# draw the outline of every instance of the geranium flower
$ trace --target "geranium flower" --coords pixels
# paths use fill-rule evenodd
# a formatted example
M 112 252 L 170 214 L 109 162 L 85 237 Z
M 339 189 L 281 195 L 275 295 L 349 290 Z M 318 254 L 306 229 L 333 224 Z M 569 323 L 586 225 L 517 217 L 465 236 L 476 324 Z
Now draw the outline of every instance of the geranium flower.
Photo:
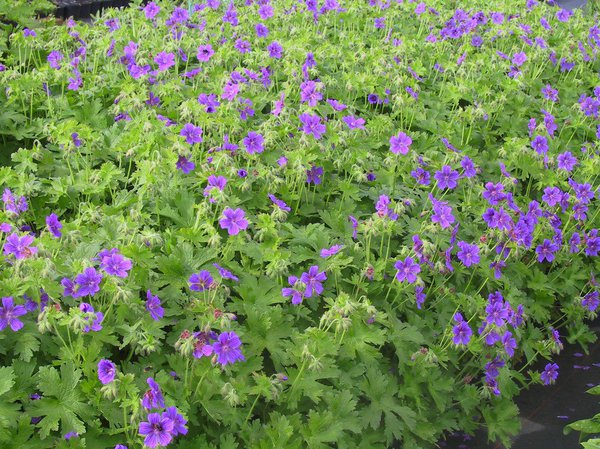
M 245 218 L 245 212 L 240 208 L 235 209 L 227 208 L 223 212 L 222 218 L 219 222 L 221 228 L 227 230 L 229 235 L 237 235 L 241 230 L 245 230 L 248 226 L 248 222 Z

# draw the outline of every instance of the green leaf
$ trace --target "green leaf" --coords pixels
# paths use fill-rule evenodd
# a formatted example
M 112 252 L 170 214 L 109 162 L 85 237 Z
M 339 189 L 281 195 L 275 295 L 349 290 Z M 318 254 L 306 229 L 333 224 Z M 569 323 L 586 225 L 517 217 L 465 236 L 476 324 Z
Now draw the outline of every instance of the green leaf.
M 10 390 L 13 386 L 15 382 L 15 378 L 14 371 L 12 367 L 0 367 L 0 395 L 2 395 Z
M 35 334 L 30 332 L 28 333 L 22 333 L 17 340 L 14 348 L 15 352 L 19 355 L 19 359 L 26 362 L 29 362 L 33 356 L 34 352 L 36 352 L 40 347 L 40 342 Z
M 38 388 L 43 394 L 43 398 L 33 403 L 31 413 L 44 418 L 36 425 L 40 428 L 40 438 L 44 439 L 49 436 L 50 432 L 59 430 L 59 422 L 61 433 L 76 432 L 82 434 L 86 429 L 83 419 L 90 419 L 90 407 L 84 402 L 78 386 L 82 373 L 71 364 L 65 364 L 60 367 L 60 374 L 56 368 L 44 366 L 38 371 Z

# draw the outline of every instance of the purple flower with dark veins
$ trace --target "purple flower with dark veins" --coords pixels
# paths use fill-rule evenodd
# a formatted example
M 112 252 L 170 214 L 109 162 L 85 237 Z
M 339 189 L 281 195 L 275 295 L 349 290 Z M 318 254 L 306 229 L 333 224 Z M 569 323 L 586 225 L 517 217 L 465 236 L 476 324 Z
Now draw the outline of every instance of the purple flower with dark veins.
M 291 287 L 282 288 L 282 297 L 290 297 L 291 295 L 291 300 L 293 305 L 297 305 L 301 303 L 304 297 L 304 292 L 298 284 L 301 284 L 296 276 L 288 276 L 288 282 Z
M 262 153 L 264 150 L 264 139 L 262 135 L 258 133 L 252 131 L 247 134 L 247 136 L 243 139 L 243 143 L 246 149 L 249 154 Z
M 104 385 L 111 383 L 114 379 L 116 375 L 116 368 L 115 364 L 111 361 L 106 359 L 102 359 L 98 364 L 98 377 L 101 383 Z
M 322 167 L 312 166 L 311 169 L 310 169 L 306 171 L 307 177 L 307 183 L 311 183 L 317 185 L 321 184 L 322 180 L 321 177 L 323 174 L 323 169 Z
M 302 124 L 302 130 L 305 134 L 312 135 L 315 139 L 319 140 L 326 131 L 326 125 L 321 123 L 321 118 L 317 115 L 312 115 L 307 113 L 303 113 L 298 117 Z
M 239 281 L 239 278 L 236 276 L 230 271 L 222 267 L 218 264 L 213 262 L 213 266 L 216 268 L 223 279 L 229 279 L 235 281 Z
M 541 373 L 540 377 L 544 384 L 545 385 L 549 385 L 554 384 L 558 376 L 558 372 L 559 366 L 555 363 L 548 363 L 545 367 L 543 372 Z
M 480 260 L 479 249 L 477 245 L 468 243 L 463 241 L 461 241 L 456 244 L 460 249 L 457 254 L 458 259 L 467 267 L 478 264 Z
M 158 446 L 166 446 L 170 444 L 173 438 L 172 434 L 175 424 L 171 419 L 166 416 L 162 416 L 158 413 L 150 413 L 147 417 L 147 421 L 140 422 L 139 429 L 139 434 L 145 436 L 144 445 L 150 448 L 154 448 Z
M 390 149 L 392 153 L 397 154 L 401 154 L 405 155 L 409 152 L 410 146 L 413 141 L 408 135 L 403 132 L 399 132 L 398 134 L 390 138 Z
M 336 254 L 340 252 L 344 247 L 343 245 L 333 245 L 332 247 L 323 249 L 320 252 L 320 257 L 325 258 L 329 257 Z
M 164 310 L 161 306 L 161 302 L 158 296 L 152 295 L 151 291 L 147 289 L 146 300 L 146 309 L 150 314 L 151 318 L 156 321 L 159 321 L 164 315 Z
M 82 273 L 78 274 L 75 278 L 75 282 L 78 286 L 75 297 L 81 297 L 89 295 L 93 296 L 101 290 L 99 285 L 102 279 L 102 274 L 97 272 L 95 268 L 91 267 L 87 267 Z
M 200 143 L 203 141 L 202 136 L 203 132 L 202 128 L 189 123 L 184 125 L 180 132 L 181 136 L 186 138 L 186 142 L 191 145 L 196 143 Z
M 290 212 L 291 208 L 283 201 L 275 197 L 275 195 L 269 193 L 268 196 L 275 206 L 282 210 L 286 212 Z
M 394 266 L 398 271 L 395 277 L 400 282 L 406 281 L 412 284 L 412 283 L 416 282 L 418 273 L 420 273 L 421 269 L 419 265 L 416 263 L 412 257 L 407 257 L 404 261 L 400 260 L 395 262 Z
M 542 262 L 545 260 L 549 262 L 553 261 L 555 257 L 554 253 L 560 249 L 560 245 L 557 244 L 550 240 L 546 239 L 545 238 L 544 242 L 536 247 L 536 253 L 538 256 L 538 262 Z
M 443 189 L 447 188 L 452 189 L 456 188 L 458 180 L 460 176 L 458 172 L 454 170 L 448 165 L 444 165 L 441 170 L 436 172 L 434 177 L 437 181 L 438 188 Z
M 19 318 L 27 313 L 25 306 L 21 305 L 14 305 L 13 298 L 9 296 L 10 297 L 2 297 L 2 307 L 0 307 L 0 331 L 4 330 L 6 327 L 10 327 L 12 331 L 16 332 L 23 328 L 24 324 Z
M 176 164 L 176 168 L 180 170 L 185 174 L 188 174 L 195 169 L 195 163 L 190 161 L 184 156 L 180 155 Z
M 321 283 L 328 279 L 324 271 L 319 271 L 319 267 L 316 265 L 310 267 L 308 272 L 302 273 L 300 280 L 306 287 L 304 295 L 307 299 L 313 296 L 313 294 L 320 295 L 323 291 L 323 287 Z
M 217 362 L 222 365 L 232 364 L 238 361 L 244 361 L 245 359 L 241 351 L 241 341 L 238 335 L 234 332 L 222 332 L 219 336 L 216 342 L 212 345 L 214 352 L 217 356 Z
M 102 258 L 101 263 L 101 268 L 105 270 L 107 274 L 112 275 L 123 278 L 125 278 L 128 276 L 128 272 L 132 267 L 132 262 L 130 259 L 124 258 L 121 254 L 115 253 L 106 256 Z
M 175 65 L 175 57 L 174 53 L 169 53 L 161 51 L 154 57 L 154 61 L 158 66 L 159 71 L 164 71 Z
M 242 230 L 247 229 L 249 223 L 245 218 L 245 213 L 243 209 L 239 208 L 235 209 L 227 208 L 223 212 L 222 217 L 219 222 L 221 228 L 227 230 L 229 235 L 236 235 Z
M 4 246 L 4 254 L 6 255 L 13 254 L 16 259 L 24 259 L 36 254 L 38 251 L 37 247 L 29 246 L 34 242 L 34 237 L 29 234 L 24 235 L 21 237 L 16 233 L 11 233 L 6 239 Z
M 351 116 L 346 116 L 342 118 L 342 119 L 349 129 L 365 129 L 364 125 L 365 121 L 364 119 L 350 115 Z
M 195 273 L 190 276 L 188 280 L 190 286 L 190 290 L 197 291 L 204 291 L 210 288 L 213 284 L 214 280 L 209 271 L 205 270 L 201 270 L 199 273 Z
M 465 321 L 460 313 L 456 313 L 454 316 L 454 320 L 457 324 L 452 328 L 453 336 L 453 343 L 458 346 L 459 345 L 466 345 L 470 342 L 472 331 L 467 322 Z

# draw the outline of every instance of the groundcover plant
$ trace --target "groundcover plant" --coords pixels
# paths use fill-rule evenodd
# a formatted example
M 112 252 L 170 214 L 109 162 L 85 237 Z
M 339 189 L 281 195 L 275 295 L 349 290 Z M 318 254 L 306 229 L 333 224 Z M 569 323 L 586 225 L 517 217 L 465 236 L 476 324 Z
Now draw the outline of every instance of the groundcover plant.
M 430 448 L 451 432 L 484 429 L 492 440 L 507 441 L 519 428 L 514 396 L 530 383 L 554 384 L 561 371 L 552 358 L 566 341 L 587 345 L 596 338 L 585 323 L 596 316 L 598 306 L 599 192 L 600 32 L 596 17 L 534 1 L 426 2 L 361 0 L 208 2 L 203 3 L 137 2 L 125 10 L 108 10 L 91 25 L 75 22 L 14 32 L 0 60 L 0 132 L 3 138 L 0 297 L 0 447 L 5 448 L 333 448 Z

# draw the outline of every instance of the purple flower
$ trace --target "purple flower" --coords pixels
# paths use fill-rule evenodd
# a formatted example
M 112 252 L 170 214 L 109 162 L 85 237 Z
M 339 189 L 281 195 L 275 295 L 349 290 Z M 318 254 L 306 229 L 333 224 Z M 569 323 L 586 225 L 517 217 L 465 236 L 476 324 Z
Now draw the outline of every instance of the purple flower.
M 63 57 L 62 52 L 55 50 L 50 52 L 47 58 L 47 60 L 51 68 L 58 70 L 62 67 L 60 65 L 60 61 L 62 61 Z
M 430 193 L 429 198 L 433 205 L 433 213 L 431 218 L 433 223 L 439 223 L 443 230 L 444 229 L 449 228 L 456 218 L 452 214 L 452 209 L 447 202 L 436 200 Z
M 78 286 L 77 290 L 74 295 L 74 297 L 82 297 L 88 295 L 94 296 L 100 289 L 99 285 L 102 279 L 102 274 L 97 272 L 95 268 L 91 267 L 87 267 L 82 273 L 77 275 L 75 279 L 75 282 Z
M 457 324 L 452 328 L 453 336 L 453 343 L 456 345 L 467 345 L 470 340 L 472 335 L 472 331 L 467 322 L 465 321 L 460 313 L 455 313 L 454 320 Z
M 180 136 L 185 137 L 188 144 L 192 145 L 196 143 L 200 143 L 203 141 L 202 137 L 203 131 L 201 127 L 189 123 L 184 125 L 180 132 Z
M 561 201 L 563 191 L 556 187 L 551 186 L 544 189 L 544 194 L 541 199 L 549 205 L 547 206 L 553 207 Z
M 311 169 L 310 169 L 306 171 L 307 177 L 307 183 L 312 183 L 316 185 L 320 185 L 322 181 L 321 177 L 323 174 L 323 169 L 322 167 L 312 166 Z
M 315 292 L 318 296 L 323 292 L 323 288 L 322 284 L 327 278 L 325 271 L 319 271 L 319 267 L 315 265 L 309 268 L 308 272 L 302 273 L 300 280 L 306 287 L 304 294 L 305 297 L 308 298 L 312 297 Z
M 174 53 L 169 53 L 161 51 L 154 57 L 154 61 L 158 66 L 159 71 L 164 71 L 171 67 L 175 65 L 175 57 Z
M 176 164 L 176 168 L 180 170 L 185 174 L 188 174 L 195 169 L 195 163 L 190 161 L 184 156 L 180 155 Z
M 406 257 L 405 261 L 397 260 L 394 266 L 398 271 L 395 277 L 400 282 L 407 281 L 412 284 L 412 283 L 416 282 L 418 273 L 420 273 L 421 269 L 420 265 L 417 264 L 412 257 Z
M 210 44 L 205 44 L 207 45 L 202 45 L 198 47 L 197 52 L 197 59 L 202 62 L 208 62 L 214 54 L 214 50 Z
M 506 194 L 504 191 L 504 186 L 500 183 L 495 184 L 491 182 L 485 183 L 485 189 L 482 194 L 483 198 L 487 200 L 490 205 L 495 205 L 506 198 Z
M 164 315 L 164 310 L 161 306 L 161 302 L 158 296 L 152 295 L 151 291 L 147 290 L 146 310 L 150 313 L 151 318 L 156 321 L 159 321 Z
M 101 268 L 105 270 L 107 274 L 112 275 L 123 278 L 125 278 L 128 276 L 128 272 L 132 267 L 132 263 L 130 259 L 124 258 L 121 254 L 115 253 L 114 254 L 108 255 L 102 258 L 101 264 Z
M 241 230 L 245 230 L 248 226 L 248 222 L 245 218 L 245 212 L 240 208 L 235 209 L 227 208 L 223 212 L 222 218 L 219 222 L 222 229 L 226 229 L 229 235 L 237 235 Z
M 477 172 L 473 161 L 467 156 L 465 156 L 461 161 L 461 166 L 463 169 L 463 176 L 467 178 L 471 178 L 475 176 L 476 176 Z
M 311 107 L 315 107 L 319 101 L 323 98 L 322 94 L 317 89 L 318 86 L 316 82 L 312 81 L 305 81 L 300 85 L 301 92 L 300 96 L 301 102 L 306 102 Z
M 597 309 L 600 304 L 600 294 L 598 291 L 594 291 L 585 295 L 582 301 L 582 306 L 584 307 L 591 312 L 593 312 Z
M 173 429 L 171 432 L 172 436 L 184 435 L 187 434 L 188 430 L 184 425 L 187 424 L 187 420 L 184 419 L 182 415 L 178 413 L 177 408 L 173 406 L 167 408 L 165 412 L 163 412 L 162 417 L 168 419 L 172 421 L 174 425 Z
M 262 20 L 266 20 L 271 17 L 273 17 L 274 13 L 273 7 L 269 4 L 268 3 L 264 3 L 259 7 L 258 12 Z
M 207 187 L 204 189 L 203 194 L 205 197 L 209 197 L 212 190 L 216 189 L 222 192 L 227 183 L 227 179 L 222 176 L 210 175 L 207 179 Z M 215 202 L 216 200 L 211 197 L 209 199 L 210 202 Z
M 217 356 L 217 362 L 223 365 L 232 364 L 239 360 L 240 361 L 245 360 L 240 348 L 241 344 L 241 341 L 238 335 L 233 332 L 225 332 L 220 334 L 216 342 L 212 345 L 214 352 Z
M 321 123 L 321 118 L 317 115 L 313 115 L 306 113 L 302 113 L 299 118 L 303 125 L 302 130 L 305 134 L 312 134 L 315 139 L 319 140 L 326 131 L 326 126 Z
M 558 100 L 558 90 L 554 89 L 550 84 L 546 84 L 546 85 L 541 91 L 545 99 L 549 100 L 553 102 L 557 102 Z
M 145 436 L 144 445 L 150 448 L 154 448 L 157 446 L 167 446 L 173 439 L 172 433 L 176 424 L 172 420 L 164 415 L 162 416 L 157 413 L 150 413 L 147 418 L 147 421 L 139 423 L 139 431 L 140 435 Z
M 398 219 L 398 214 L 395 213 L 393 209 L 390 205 L 390 200 L 388 196 L 384 195 L 380 195 L 375 207 L 376 207 L 377 212 L 380 217 L 384 217 L 386 216 L 390 218 L 390 219 L 394 221 Z
M 257 37 L 262 38 L 267 37 L 269 33 L 269 31 L 267 27 L 263 24 L 262 23 L 258 23 L 255 25 L 255 29 L 257 36 Z
M 558 168 L 565 171 L 569 172 L 573 170 L 573 169 L 578 163 L 577 159 L 573 156 L 571 152 L 568 151 L 561 153 L 557 156 Z
M 228 279 L 236 281 L 236 283 L 240 279 L 236 276 L 230 271 L 222 267 L 218 264 L 213 262 L 213 266 L 216 268 L 223 279 Z
M 239 38 L 235 41 L 234 48 L 236 48 L 242 54 L 251 52 L 251 44 L 249 41 Z
M 267 49 L 269 53 L 269 56 L 272 58 L 278 59 L 282 57 L 283 53 L 283 47 L 277 42 L 275 41 L 268 45 Z
M 87 315 L 83 318 L 87 322 L 92 321 L 91 326 L 87 325 L 84 327 L 83 332 L 88 333 L 90 330 L 96 332 L 102 330 L 102 326 L 101 324 L 104 318 L 104 314 L 101 312 L 95 312 L 94 308 L 88 303 L 81 303 L 79 307 L 80 311 L 84 312 Z
M 9 326 L 15 332 L 19 331 L 24 325 L 23 322 L 18 319 L 18 317 L 25 315 L 27 312 L 26 308 L 22 305 L 14 305 L 13 298 L 11 297 L 2 297 L 2 307 L 0 307 L 0 331 L 4 329 Z
M 573 14 L 572 11 L 566 10 L 568 9 L 564 9 L 560 8 L 556 13 L 556 18 L 561 22 L 568 22 L 570 18 Z
M 275 197 L 275 195 L 269 193 L 268 196 L 275 206 L 276 206 L 280 209 L 286 212 L 290 212 L 291 208 L 283 201 Z
M 429 185 L 430 183 L 430 179 L 431 177 L 429 171 L 426 170 L 420 167 L 417 168 L 411 172 L 411 176 L 416 180 L 418 184 L 423 185 Z
M 98 377 L 101 383 L 104 385 L 111 383 L 114 379 L 116 375 L 116 368 L 115 364 L 111 361 L 106 359 L 101 359 L 98 364 Z
M 146 5 L 144 9 L 145 17 L 150 20 L 155 18 L 155 16 L 160 12 L 160 8 L 155 2 L 151 2 Z
M 4 255 L 14 254 L 17 259 L 24 259 L 36 254 L 38 251 L 37 247 L 29 246 L 34 242 L 34 237 L 29 234 L 19 237 L 17 233 L 13 233 L 8 236 L 4 245 Z
M 401 154 L 405 155 L 409 152 L 409 148 L 413 141 L 408 135 L 403 132 L 400 132 L 396 135 L 391 137 L 389 143 L 390 141 L 390 151 L 395 154 Z
M 201 93 L 198 97 L 198 103 L 203 105 L 207 108 L 205 109 L 207 113 L 214 113 L 220 104 L 215 94 L 209 94 Z
M 320 252 L 320 257 L 325 258 L 329 257 L 336 254 L 340 252 L 344 247 L 343 245 L 333 245 L 332 247 L 323 249 Z
M 542 262 L 546 260 L 551 263 L 555 258 L 554 253 L 560 249 L 560 246 L 552 241 L 545 238 L 544 242 L 536 247 L 536 253 L 538 256 L 538 262 Z
M 28 28 L 24 28 L 23 31 L 23 35 L 26 37 L 36 37 L 37 35 L 35 31 Z
M 344 104 L 334 99 L 328 99 L 327 101 L 330 106 L 336 111 L 341 111 L 347 108 L 348 107 Z
M 304 293 L 298 284 L 302 284 L 296 276 L 288 276 L 288 282 L 290 286 L 289 288 L 282 288 L 282 297 L 290 297 L 291 295 L 291 300 L 293 305 L 297 305 L 301 303 L 304 297 Z
M 150 410 L 156 408 L 165 408 L 164 399 L 160 387 L 153 378 L 147 378 L 147 382 L 150 388 L 151 389 L 147 390 L 142 399 L 142 404 L 145 409 Z
M 190 285 L 190 290 L 197 291 L 204 291 L 210 288 L 214 281 L 209 271 L 205 270 L 202 270 L 198 273 L 194 273 L 189 277 L 188 281 Z
M 538 135 L 532 140 L 531 145 L 534 150 L 539 154 L 546 154 L 548 151 L 548 142 L 546 137 Z
M 342 119 L 350 129 L 365 129 L 364 125 L 365 121 L 364 119 L 350 115 L 351 116 L 346 116 L 342 118 Z
M 480 260 L 479 249 L 477 245 L 468 243 L 463 241 L 461 241 L 456 244 L 460 249 L 457 254 L 458 259 L 467 267 L 478 264 Z
M 372 93 L 367 96 L 367 101 L 371 104 L 378 104 L 380 101 L 379 95 Z
M 350 215 L 349 214 L 348 219 L 351 223 L 352 229 L 353 229 L 353 233 L 352 238 L 355 239 L 356 239 L 357 235 L 358 224 L 359 224 L 357 219 L 354 216 Z
M 176 7 L 173 11 L 169 19 L 165 22 L 167 26 L 173 26 L 185 22 L 189 19 L 189 15 L 188 10 L 180 7 Z
M 444 165 L 441 170 L 435 173 L 434 178 L 437 180 L 438 186 L 441 190 L 447 188 L 452 189 L 456 188 L 458 180 L 460 176 L 458 172 L 454 170 L 448 165 Z
M 515 66 L 519 67 L 523 65 L 526 62 L 527 58 L 526 54 L 523 52 L 519 52 L 514 55 L 513 54 L 512 62 Z
M 23 195 L 17 200 L 12 193 L 10 189 L 6 188 L 3 193 L 2 198 L 3 203 L 4 201 L 6 211 L 11 212 L 18 216 L 19 214 L 28 210 L 28 204 L 25 197 Z
M 247 134 L 247 136 L 243 139 L 243 143 L 246 149 L 249 154 L 262 153 L 264 150 L 264 139 L 262 135 L 252 131 Z
M 418 309 L 421 309 L 424 302 L 426 298 L 426 294 L 424 292 L 424 287 L 422 286 L 415 286 L 415 298 L 416 304 Z
M 543 372 L 542 372 L 540 377 L 544 384 L 547 385 L 554 384 L 558 376 L 558 372 L 559 366 L 555 363 L 548 363 L 545 367 Z
M 80 435 L 76 432 L 69 432 L 65 434 L 64 437 L 65 440 L 69 440 L 73 438 L 78 438 L 79 436 Z
M 506 352 L 509 357 L 513 357 L 514 355 L 514 351 L 517 347 L 517 343 L 515 339 L 510 331 L 506 331 L 502 337 L 502 344 Z

